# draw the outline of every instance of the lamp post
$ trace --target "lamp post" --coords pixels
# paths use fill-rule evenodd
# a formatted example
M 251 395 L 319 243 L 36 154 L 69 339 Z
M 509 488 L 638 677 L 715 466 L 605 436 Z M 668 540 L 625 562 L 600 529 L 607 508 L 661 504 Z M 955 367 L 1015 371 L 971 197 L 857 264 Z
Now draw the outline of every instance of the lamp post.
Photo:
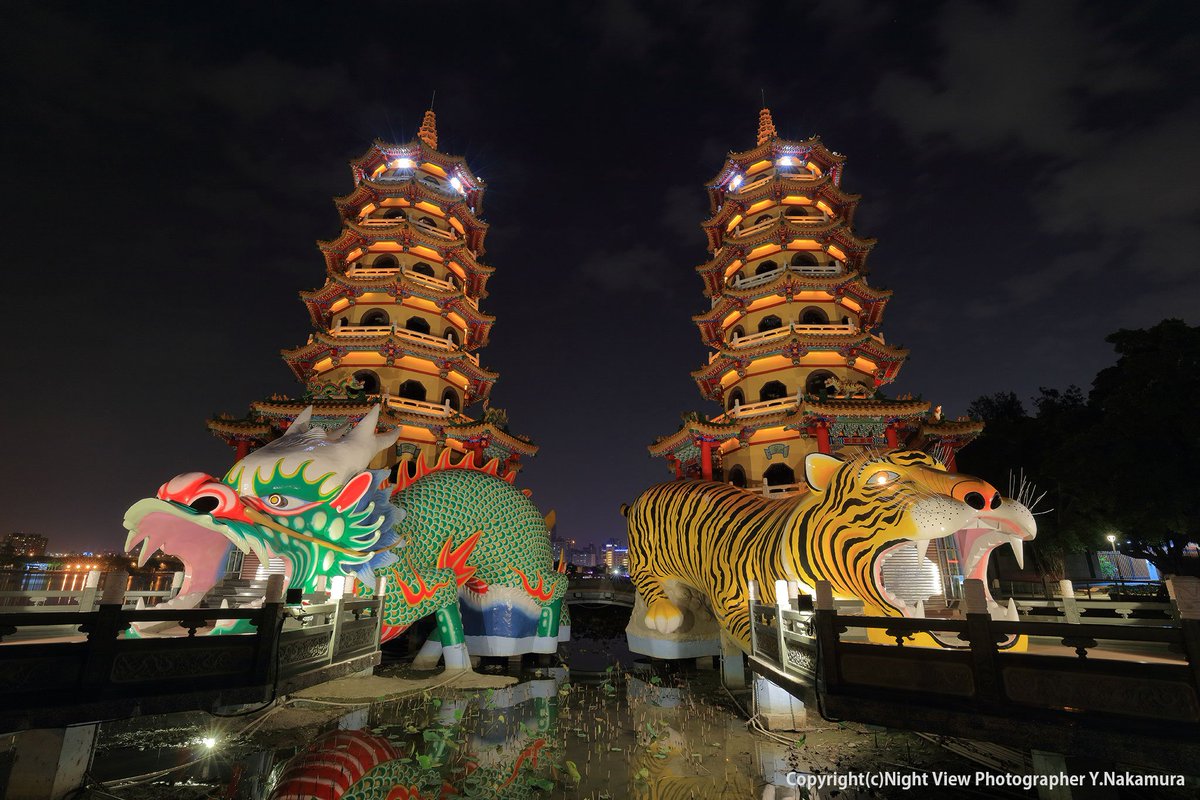
M 1108 534 L 1106 538 L 1109 542 L 1111 547 L 1113 562 L 1117 572 L 1118 587 L 1117 600 L 1123 592 L 1123 578 L 1117 550 L 1115 544 L 1117 537 L 1113 534 Z

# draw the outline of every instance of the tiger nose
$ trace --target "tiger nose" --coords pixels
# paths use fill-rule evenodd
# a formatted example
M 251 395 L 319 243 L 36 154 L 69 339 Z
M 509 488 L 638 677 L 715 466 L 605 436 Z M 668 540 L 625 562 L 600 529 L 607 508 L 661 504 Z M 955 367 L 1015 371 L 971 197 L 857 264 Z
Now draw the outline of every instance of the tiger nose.
M 952 496 L 958 500 L 977 510 L 982 510 L 986 508 L 997 509 L 1001 503 L 1000 493 L 988 482 L 976 479 L 957 482 L 952 491 Z

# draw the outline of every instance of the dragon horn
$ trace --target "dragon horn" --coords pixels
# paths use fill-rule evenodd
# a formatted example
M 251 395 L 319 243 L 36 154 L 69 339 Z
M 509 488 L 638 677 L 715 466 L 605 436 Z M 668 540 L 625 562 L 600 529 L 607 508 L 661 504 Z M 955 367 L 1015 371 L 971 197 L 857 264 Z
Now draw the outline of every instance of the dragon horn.
M 283 434 L 281 438 L 285 438 L 301 434 L 307 432 L 311 427 L 311 419 L 313 412 L 313 406 L 309 405 L 296 417 L 292 423 Z

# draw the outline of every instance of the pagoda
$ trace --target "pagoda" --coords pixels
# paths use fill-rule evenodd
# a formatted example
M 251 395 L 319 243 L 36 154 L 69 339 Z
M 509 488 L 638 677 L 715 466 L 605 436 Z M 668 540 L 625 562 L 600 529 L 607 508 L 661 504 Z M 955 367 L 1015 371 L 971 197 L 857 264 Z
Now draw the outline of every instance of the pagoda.
M 509 433 L 503 410 L 487 408 L 488 397 L 499 375 L 480 364 L 479 350 L 487 344 L 494 318 L 479 309 L 493 268 L 482 262 L 487 225 L 481 221 L 484 183 L 461 158 L 438 151 L 435 114 L 428 110 L 415 140 L 400 145 L 376 141 L 361 158 L 351 162 L 355 189 L 334 201 L 343 226 L 337 239 L 317 243 L 325 259 L 326 279 L 320 288 L 300 293 L 315 330 L 303 345 L 282 351 L 283 359 L 305 388 L 299 398 L 278 395 L 253 403 L 245 418 L 221 415 L 207 421 L 210 431 L 236 449 L 238 458 L 280 435 L 306 406 L 314 405 L 314 422 L 332 428 L 359 421 L 374 405 L 381 404 L 380 429 L 401 431 L 395 447 L 378 455 L 370 467 L 396 469 L 400 462 L 422 458 L 429 460 L 444 448 L 476 455 L 477 464 L 500 458 L 502 474 L 519 468 L 521 456 L 533 456 L 538 448 L 527 438 Z M 468 407 L 482 402 L 483 415 L 467 414 Z
M 720 172 L 707 185 L 712 215 L 702 225 L 712 258 L 696 269 L 712 306 L 693 318 L 710 353 L 707 363 L 692 373 L 703 397 L 722 405 L 722 413 L 709 418 L 694 412 L 684 415 L 682 428 L 649 446 L 651 455 L 665 457 L 675 476 L 720 480 L 773 497 L 803 491 L 803 461 L 808 452 L 849 453 L 864 449 L 916 448 L 934 453 L 953 470 L 956 450 L 978 435 L 983 425 L 964 419 L 948 421 L 926 401 L 910 396 L 888 399 L 880 389 L 895 379 L 909 351 L 886 340 L 879 326 L 892 292 L 869 285 L 866 261 L 875 241 L 857 236 L 852 223 L 860 197 L 841 189 L 845 157 L 826 148 L 817 137 L 798 142 L 779 138 L 768 109 L 760 111 L 756 148 L 730 154 Z

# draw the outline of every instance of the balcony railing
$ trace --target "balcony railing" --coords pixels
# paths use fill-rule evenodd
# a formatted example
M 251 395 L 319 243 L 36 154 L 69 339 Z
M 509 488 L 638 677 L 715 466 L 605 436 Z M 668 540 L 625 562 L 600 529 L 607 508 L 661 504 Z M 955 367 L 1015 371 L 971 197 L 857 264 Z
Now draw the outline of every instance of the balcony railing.
M 405 269 L 404 273 L 406 277 L 416 282 L 441 290 L 453 290 L 457 288 L 452 282 L 423 274 L 409 269 Z
M 386 400 L 388 407 L 432 417 L 445 418 L 453 416 L 457 413 L 448 405 L 441 405 L 428 402 L 393 396 L 387 396 Z
M 785 397 L 748 404 L 739 404 L 730 409 L 725 416 L 733 419 L 776 412 L 797 404 L 797 396 L 790 395 Z
M 770 485 L 764 482 L 759 490 L 764 497 L 774 497 L 776 498 L 799 493 L 805 490 L 804 484 L 799 483 Z
M 811 324 L 802 324 L 794 323 L 789 325 L 740 337 L 730 340 L 730 346 L 740 348 L 758 344 L 770 339 L 794 333 L 809 335 L 844 335 L 857 333 L 858 329 L 856 325 L 839 323 Z
M 772 271 L 750 277 L 735 276 L 731 283 L 734 288 L 741 289 L 752 288 L 772 282 L 783 273 L 788 270 L 810 277 L 837 276 L 843 268 L 839 263 L 827 265 L 792 265 L 781 267 Z
M 376 267 L 364 266 L 353 264 L 348 269 L 346 273 L 347 277 L 356 278 L 370 278 L 389 277 L 397 274 L 401 271 L 399 267 Z
M 745 228 L 734 230 L 731 235 L 735 238 L 741 238 L 770 228 L 778 219 L 772 218 Z
M 733 194 L 739 194 L 751 191 L 771 181 L 771 176 L 768 175 L 760 178 L 750 183 L 745 184 L 730 192 Z
M 417 220 L 416 225 L 423 230 L 434 234 L 448 240 L 455 241 L 458 237 L 449 232 L 443 230 L 437 227 Z
M 829 215 L 823 213 L 815 215 L 789 215 L 785 213 L 784 217 L 789 223 L 802 225 L 811 224 L 813 225 L 829 223 L 830 219 Z
M 397 225 L 408 221 L 403 215 L 399 217 L 368 217 L 359 219 L 357 223 L 360 227 L 385 227 Z

